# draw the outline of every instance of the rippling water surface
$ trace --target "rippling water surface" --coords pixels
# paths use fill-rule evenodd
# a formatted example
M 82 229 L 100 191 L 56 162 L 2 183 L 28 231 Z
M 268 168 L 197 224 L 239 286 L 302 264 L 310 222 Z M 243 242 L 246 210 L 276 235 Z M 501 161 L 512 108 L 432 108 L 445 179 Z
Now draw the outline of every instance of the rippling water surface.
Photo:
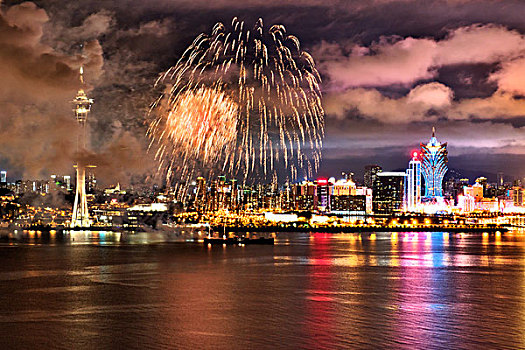
M 0 243 L 0 348 L 47 349 L 124 349 L 173 348 L 182 349 L 317 348 L 484 349 L 525 348 L 525 234 L 516 232 L 499 235 L 460 235 L 444 233 L 310 234 L 277 234 L 276 246 L 251 246 L 205 247 L 201 244 L 173 242 L 162 234 L 121 235 L 117 233 L 72 233 L 68 239 L 28 236 Z

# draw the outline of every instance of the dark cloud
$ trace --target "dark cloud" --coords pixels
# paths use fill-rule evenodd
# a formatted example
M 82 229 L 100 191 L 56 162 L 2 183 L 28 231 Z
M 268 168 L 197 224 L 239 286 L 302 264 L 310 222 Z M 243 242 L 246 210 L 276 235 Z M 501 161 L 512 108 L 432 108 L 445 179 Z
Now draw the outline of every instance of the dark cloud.
M 76 47 L 54 46 L 44 40 L 45 30 L 49 21 L 49 16 L 46 11 L 29 2 L 2 8 L 0 19 L 0 155 L 9 162 L 12 171 L 21 173 L 26 178 L 36 178 L 55 173 L 72 173 L 76 146 L 76 123 L 73 117 L 71 101 L 80 87 L 78 68 L 83 65 L 90 95 L 96 95 L 92 88 L 101 84 L 105 75 L 104 69 L 103 48 L 95 37 L 110 27 L 111 19 L 102 21 L 99 16 L 90 17 L 79 27 L 75 27 L 69 32 L 72 37 L 83 41 L 83 48 Z M 115 130 L 95 146 L 92 164 L 98 165 L 104 173 L 104 165 L 112 163 L 118 166 L 122 160 L 131 173 L 143 174 L 152 168 L 141 163 L 140 172 L 137 165 L 145 155 L 145 146 L 127 131 Z M 115 180 L 118 175 L 125 175 L 120 170 L 106 171 L 107 176 L 101 180 Z M 98 134 L 100 125 L 94 120 L 90 122 L 92 134 Z M 121 180 L 126 181 L 130 176 L 122 176 Z

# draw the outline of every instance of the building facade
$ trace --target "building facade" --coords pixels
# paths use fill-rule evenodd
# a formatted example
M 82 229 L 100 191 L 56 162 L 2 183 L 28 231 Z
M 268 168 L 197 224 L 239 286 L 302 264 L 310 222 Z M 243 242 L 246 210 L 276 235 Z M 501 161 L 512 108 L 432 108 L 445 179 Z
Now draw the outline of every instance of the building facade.
M 421 203 L 422 186 L 421 181 L 421 163 L 418 159 L 418 153 L 414 151 L 412 159 L 409 163 L 409 167 L 406 172 L 405 195 L 405 210 L 412 212 L 418 211 Z
M 435 138 L 435 129 L 433 128 L 432 136 L 430 140 L 426 145 L 421 142 L 421 162 L 422 172 L 425 183 L 425 198 L 430 199 L 437 197 L 443 197 L 443 192 L 442 185 L 444 176 L 448 169 L 447 164 L 448 160 L 447 143 L 442 144 Z
M 364 178 L 364 186 L 368 188 L 372 188 L 377 174 L 382 171 L 382 168 L 378 165 L 367 165 L 366 167 L 365 165 Z
M 377 214 L 389 214 L 395 211 L 399 211 L 403 209 L 404 199 L 404 188 L 407 176 L 405 172 L 382 172 L 377 174 L 374 184 L 373 193 L 373 211 Z

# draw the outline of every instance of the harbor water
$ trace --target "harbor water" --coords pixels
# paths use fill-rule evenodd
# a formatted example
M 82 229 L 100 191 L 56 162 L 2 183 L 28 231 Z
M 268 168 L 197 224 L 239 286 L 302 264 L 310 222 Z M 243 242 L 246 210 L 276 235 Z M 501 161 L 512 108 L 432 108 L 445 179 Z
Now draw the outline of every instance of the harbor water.
M 334 234 L 278 233 L 273 246 L 205 246 L 201 243 L 184 242 L 162 233 L 125 234 L 106 232 L 73 232 L 60 238 L 53 235 L 44 237 L 34 232 L 3 240 L 0 245 L 0 349 L 321 349 L 512 349 L 525 348 L 525 233 L 516 232 L 497 234 L 455 234 L 443 232 Z

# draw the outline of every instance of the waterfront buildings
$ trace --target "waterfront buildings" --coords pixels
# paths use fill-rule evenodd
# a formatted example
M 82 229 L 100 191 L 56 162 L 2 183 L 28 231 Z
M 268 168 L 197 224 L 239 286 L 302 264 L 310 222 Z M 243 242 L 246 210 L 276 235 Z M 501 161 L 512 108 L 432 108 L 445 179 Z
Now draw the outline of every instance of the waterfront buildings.
M 144 193 L 121 188 L 120 184 L 104 189 L 98 188 L 95 177 L 86 171 L 84 181 L 77 167 L 77 182 L 72 184 L 70 175 L 53 175 L 47 180 L 20 180 L 6 186 L 13 195 L 13 201 L 31 207 L 36 203 L 47 209 L 38 214 L 36 209 L 26 209 L 32 214 L 19 216 L 40 223 L 50 222 L 55 223 L 62 222 L 69 226 L 78 226 L 80 195 L 83 191 L 86 199 L 85 215 L 93 225 L 109 225 L 119 227 L 138 227 L 145 222 L 154 223 L 160 218 L 189 213 L 197 217 L 259 215 L 270 212 L 277 214 L 292 214 L 321 217 L 332 216 L 355 220 L 372 220 L 369 215 L 378 215 L 375 219 L 412 213 L 422 214 L 487 213 L 525 211 L 525 191 L 518 180 L 513 188 L 509 183 L 502 183 L 502 174 L 498 174 L 496 183 L 490 183 L 486 177 L 478 177 L 473 184 L 459 172 L 452 170 L 449 178 L 443 183 L 443 177 L 446 171 L 447 144 L 437 141 L 434 130 L 430 142 L 422 146 L 423 153 L 413 152 L 406 172 L 393 171 L 383 171 L 379 165 L 369 165 L 365 167 L 364 182 L 371 186 L 360 186 L 351 171 L 345 171 L 341 179 L 321 178 L 280 185 L 275 181 L 270 183 L 240 184 L 237 180 L 223 176 L 207 179 L 200 177 L 189 183 L 161 189 L 155 186 Z M 166 210 L 149 211 L 145 214 L 135 205 L 166 203 Z M 87 113 L 90 106 L 85 106 L 83 113 Z M 426 188 L 423 197 L 423 178 Z M 71 201 L 75 203 L 71 212 Z M 60 207 L 52 208 L 58 202 Z M 61 213 L 52 216 L 53 211 Z M 134 205 L 134 210 L 127 210 Z

